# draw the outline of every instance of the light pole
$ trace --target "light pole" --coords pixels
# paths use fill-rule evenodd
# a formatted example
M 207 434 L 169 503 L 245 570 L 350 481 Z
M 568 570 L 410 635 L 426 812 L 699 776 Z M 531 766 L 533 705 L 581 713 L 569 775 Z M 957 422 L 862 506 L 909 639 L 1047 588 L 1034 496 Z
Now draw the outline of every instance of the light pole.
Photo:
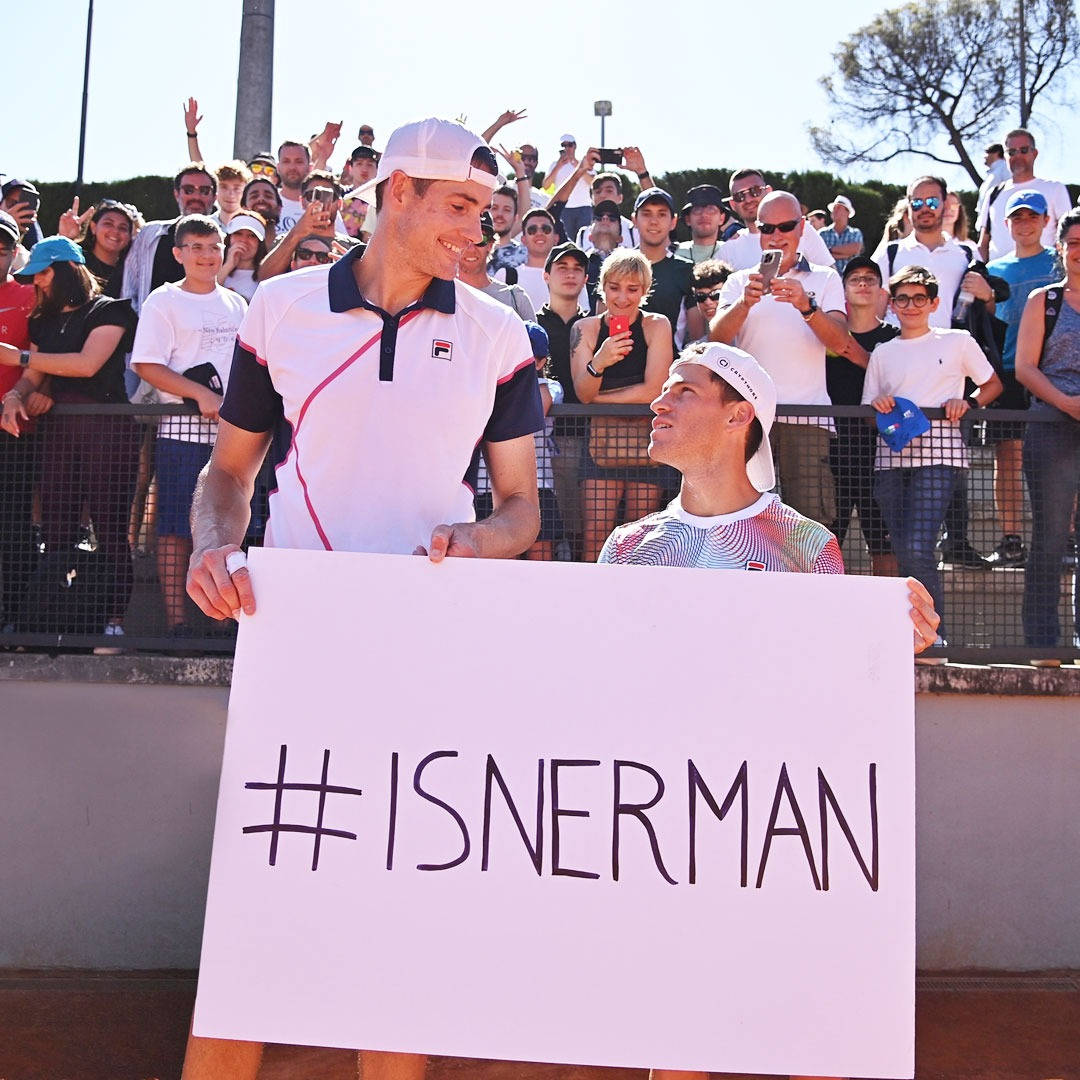
M 600 118 L 600 147 L 605 147 L 605 118 L 612 114 L 612 103 L 608 100 L 594 101 L 594 115 Z
M 77 173 L 75 185 L 76 194 L 81 194 L 83 181 L 87 115 L 88 105 L 88 85 L 90 65 L 93 7 L 93 0 L 88 0 L 88 5 L 83 89 L 82 98 Z
M 234 156 L 246 161 L 256 154 L 270 149 L 272 104 L 274 36 L 274 0 L 243 0 L 243 7 L 234 135 Z

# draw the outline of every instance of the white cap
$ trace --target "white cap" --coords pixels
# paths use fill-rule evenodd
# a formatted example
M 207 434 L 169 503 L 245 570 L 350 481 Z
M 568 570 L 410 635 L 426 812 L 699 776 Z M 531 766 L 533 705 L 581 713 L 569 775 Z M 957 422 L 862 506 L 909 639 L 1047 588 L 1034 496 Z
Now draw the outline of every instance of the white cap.
M 241 212 L 234 216 L 225 227 L 226 234 L 231 235 L 242 230 L 251 231 L 261 242 L 265 240 L 266 234 L 265 228 L 262 222 L 246 213 Z
M 560 138 L 560 145 L 567 143 L 573 143 L 576 145 L 577 139 L 571 134 L 563 134 Z
M 855 210 L 853 204 L 847 196 L 841 195 L 837 195 L 832 202 L 827 205 L 831 213 L 837 205 L 841 205 L 847 209 L 849 213 L 849 217 L 855 217 Z
M 381 155 L 376 176 L 350 194 L 374 205 L 376 187 L 397 170 L 417 179 L 478 182 L 492 192 L 501 181 L 493 153 L 484 141 L 457 122 L 435 118 L 429 118 L 402 125 L 391 134 Z M 485 149 L 491 156 L 492 164 L 496 166 L 495 174 L 471 166 L 471 160 L 477 149 Z
M 774 421 L 776 408 L 776 388 L 770 376 L 752 355 L 734 347 L 714 341 L 703 346 L 691 346 L 672 362 L 670 371 L 674 372 L 680 364 L 696 364 L 707 367 L 739 392 L 752 406 L 762 429 L 762 442 L 747 464 L 747 476 L 754 488 L 760 492 L 770 491 L 776 484 L 776 479 L 769 434 Z

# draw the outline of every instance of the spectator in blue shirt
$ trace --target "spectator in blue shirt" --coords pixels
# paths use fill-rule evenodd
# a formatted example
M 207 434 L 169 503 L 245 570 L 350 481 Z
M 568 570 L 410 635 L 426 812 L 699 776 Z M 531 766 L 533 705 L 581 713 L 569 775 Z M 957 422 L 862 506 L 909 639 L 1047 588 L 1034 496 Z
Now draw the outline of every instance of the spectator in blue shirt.
M 832 216 L 832 224 L 828 228 L 820 230 L 819 234 L 835 261 L 837 271 L 842 274 L 848 260 L 863 252 L 864 244 L 861 230 L 849 226 L 849 220 L 855 213 L 853 205 L 849 198 L 843 195 L 838 195 L 827 207 Z

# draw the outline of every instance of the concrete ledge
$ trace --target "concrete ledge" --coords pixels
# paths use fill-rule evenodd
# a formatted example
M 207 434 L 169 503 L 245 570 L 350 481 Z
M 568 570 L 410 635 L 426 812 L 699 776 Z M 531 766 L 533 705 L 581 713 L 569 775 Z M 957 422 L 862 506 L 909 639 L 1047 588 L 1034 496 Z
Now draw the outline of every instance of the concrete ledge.
M 231 682 L 233 659 L 229 656 L 183 657 L 143 654 L 113 656 L 67 655 L 52 656 L 44 653 L 10 653 L 0 657 L 0 681 L 12 681 L 228 687 Z M 1066 664 L 1059 668 L 1036 668 L 1024 665 L 965 665 L 952 663 L 936 666 L 915 666 L 916 693 L 945 694 L 982 694 L 1000 696 L 1080 696 L 1080 665 Z

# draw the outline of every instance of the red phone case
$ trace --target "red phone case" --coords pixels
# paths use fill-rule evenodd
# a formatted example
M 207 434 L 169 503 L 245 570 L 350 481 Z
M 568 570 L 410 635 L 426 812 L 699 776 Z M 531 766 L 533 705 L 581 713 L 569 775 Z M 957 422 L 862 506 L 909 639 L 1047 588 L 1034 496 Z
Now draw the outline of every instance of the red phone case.
M 610 335 L 613 337 L 626 332 L 629 330 L 629 318 L 626 316 L 612 316 L 610 319 Z

